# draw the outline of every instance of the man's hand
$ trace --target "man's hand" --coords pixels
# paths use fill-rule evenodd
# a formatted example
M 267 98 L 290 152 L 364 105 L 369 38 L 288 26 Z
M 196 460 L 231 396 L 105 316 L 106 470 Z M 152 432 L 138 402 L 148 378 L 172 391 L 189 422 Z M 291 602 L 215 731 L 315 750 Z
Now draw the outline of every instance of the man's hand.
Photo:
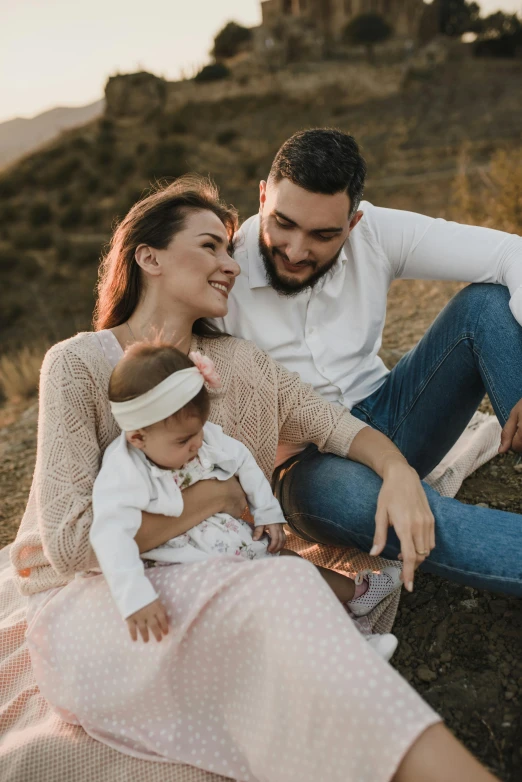
M 270 543 L 268 547 L 268 552 L 274 554 L 279 552 L 284 548 L 286 541 L 286 535 L 282 524 L 273 524 L 271 525 L 261 526 L 255 527 L 253 534 L 253 540 L 257 541 L 261 539 L 265 532 L 270 536 Z
M 404 561 L 402 579 L 409 592 L 413 591 L 414 571 L 425 559 L 435 546 L 435 533 L 434 518 L 421 482 L 415 470 L 404 463 L 396 463 L 386 470 L 378 500 L 376 516 L 376 528 L 373 547 L 370 554 L 377 555 L 381 553 L 386 544 L 389 525 L 393 527 L 401 543 L 401 553 L 398 558 Z
M 132 640 L 137 641 L 139 631 L 144 642 L 148 642 L 149 638 L 149 629 L 159 643 L 162 639 L 162 637 L 168 633 L 168 618 L 164 606 L 157 598 L 156 600 L 129 616 L 126 620 Z
M 499 453 L 506 453 L 511 449 L 516 452 L 522 453 L 522 400 L 520 400 L 513 409 L 501 433 L 501 444 L 499 448 Z

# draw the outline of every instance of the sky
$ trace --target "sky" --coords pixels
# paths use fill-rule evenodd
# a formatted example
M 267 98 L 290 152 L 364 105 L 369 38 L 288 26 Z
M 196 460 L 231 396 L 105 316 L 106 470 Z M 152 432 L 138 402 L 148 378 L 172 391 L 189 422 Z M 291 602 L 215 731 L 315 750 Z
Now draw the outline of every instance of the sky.
M 107 77 L 116 73 L 128 73 L 143 69 L 172 80 L 191 75 L 208 61 L 214 35 L 231 19 L 249 27 L 260 23 L 260 0 L 148 0 L 138 3 L 124 0 L 0 0 L 0 122 L 19 116 L 29 117 L 56 106 L 86 105 L 101 98 Z M 522 0 L 482 0 L 481 5 L 485 14 L 500 9 L 512 12 L 522 12 Z

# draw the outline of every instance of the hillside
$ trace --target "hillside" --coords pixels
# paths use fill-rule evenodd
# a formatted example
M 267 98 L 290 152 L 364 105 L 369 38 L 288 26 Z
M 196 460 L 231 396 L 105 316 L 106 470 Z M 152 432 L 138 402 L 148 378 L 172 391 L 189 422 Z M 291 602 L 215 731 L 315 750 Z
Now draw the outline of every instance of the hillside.
M 41 146 L 57 136 L 64 130 L 82 125 L 100 115 L 103 111 L 103 102 L 101 100 L 86 106 L 78 107 L 57 107 L 31 118 L 18 118 L 0 123 L 0 168 L 4 167 L 17 159 Z
M 409 75 L 405 84 L 400 66 L 378 69 L 346 63 L 325 64 L 318 76 L 300 72 L 286 76 L 286 83 L 274 77 L 260 85 L 189 85 L 181 95 L 174 84 L 163 105 L 149 101 L 154 89 L 162 93 L 162 81 L 143 73 L 110 81 L 107 115 L 61 135 L 59 139 L 0 174 L 0 354 L 35 340 L 56 340 L 88 326 L 92 309 L 97 262 L 113 224 L 154 180 L 193 170 L 212 174 L 228 200 L 237 206 L 243 219 L 257 209 L 257 181 L 266 175 L 272 158 L 280 143 L 298 128 L 333 124 L 357 136 L 370 166 L 366 197 L 382 205 L 458 217 L 450 198 L 462 148 L 466 144 L 469 171 L 480 177 L 496 150 L 519 146 L 522 120 L 521 62 L 461 60 Z

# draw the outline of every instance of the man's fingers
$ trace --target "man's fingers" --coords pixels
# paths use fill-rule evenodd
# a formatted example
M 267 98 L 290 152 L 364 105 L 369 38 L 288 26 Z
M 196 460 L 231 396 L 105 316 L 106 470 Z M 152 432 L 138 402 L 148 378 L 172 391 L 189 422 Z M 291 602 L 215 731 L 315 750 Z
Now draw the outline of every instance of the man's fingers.
M 386 544 L 388 532 L 388 515 L 386 511 L 378 508 L 375 517 L 375 532 L 373 542 L 373 546 L 370 552 L 370 556 L 376 556 L 380 554 L 384 548 Z
M 511 447 L 512 450 L 518 453 L 522 452 L 522 421 L 519 421 L 517 428 L 512 440 Z
M 149 640 L 149 635 L 148 626 L 146 622 L 143 621 L 138 625 L 140 633 L 144 642 L 147 643 Z
M 512 446 L 513 439 L 517 431 L 518 423 L 518 415 L 512 412 L 501 432 L 501 444 L 499 448 L 499 453 L 506 453 Z
M 417 566 L 428 556 L 431 550 L 431 545 L 430 526 L 428 526 L 426 519 L 422 519 L 415 524 L 414 527 L 413 537 L 418 563 L 417 561 Z
M 137 628 L 135 623 L 131 621 L 128 622 L 128 627 L 130 634 L 131 638 L 133 641 L 137 641 L 137 636 L 138 638 L 137 632 Z
M 256 541 L 260 540 L 263 535 L 264 535 L 265 528 L 262 526 L 258 526 L 254 528 L 253 536 L 253 540 Z

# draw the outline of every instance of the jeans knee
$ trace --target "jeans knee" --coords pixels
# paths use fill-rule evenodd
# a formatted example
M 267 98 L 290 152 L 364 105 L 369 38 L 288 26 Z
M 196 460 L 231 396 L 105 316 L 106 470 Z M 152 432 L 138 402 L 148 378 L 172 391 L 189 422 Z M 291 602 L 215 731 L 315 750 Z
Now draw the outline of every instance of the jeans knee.
M 456 299 L 469 309 L 470 315 L 476 318 L 480 317 L 482 322 L 486 319 L 496 324 L 502 316 L 508 316 L 512 317 L 509 307 L 510 294 L 508 289 L 503 285 L 487 283 L 473 283 L 465 288 L 457 294 Z

